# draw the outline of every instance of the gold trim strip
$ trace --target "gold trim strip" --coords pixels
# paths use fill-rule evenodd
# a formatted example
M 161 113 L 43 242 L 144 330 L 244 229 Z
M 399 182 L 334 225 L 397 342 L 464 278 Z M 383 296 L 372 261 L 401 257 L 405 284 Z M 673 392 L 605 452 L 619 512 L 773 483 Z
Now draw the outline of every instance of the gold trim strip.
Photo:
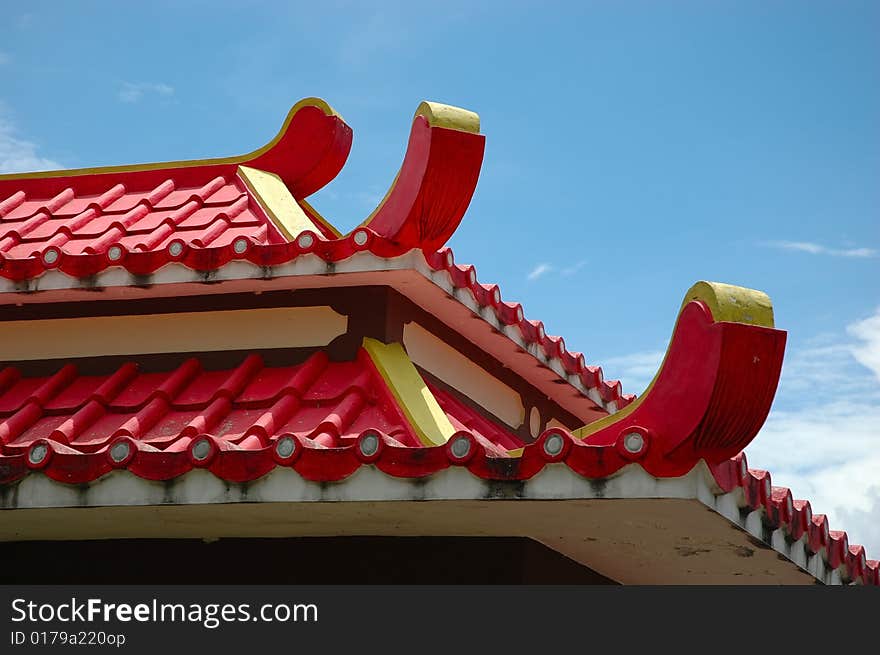
M 344 121 L 340 115 L 325 101 L 319 98 L 305 98 L 296 103 L 288 113 L 281 128 L 274 138 L 267 144 L 247 154 L 223 158 L 201 159 L 113 166 L 29 172 L 0 175 L 0 180 L 69 177 L 85 175 L 155 170 L 170 168 L 181 168 L 210 165 L 237 164 L 250 161 L 264 154 L 277 144 L 285 133 L 295 114 L 305 107 L 310 106 L 319 108 L 328 116 L 335 116 Z
M 375 339 L 367 337 L 363 341 L 363 347 L 372 360 L 389 389 L 422 443 L 427 446 L 437 446 L 445 444 L 456 431 L 404 350 L 400 343 L 385 344 Z
M 240 164 L 237 173 L 249 191 L 275 225 L 289 241 L 295 240 L 299 234 L 307 230 L 317 232 L 321 232 L 291 194 L 288 188 L 277 174 L 245 166 Z

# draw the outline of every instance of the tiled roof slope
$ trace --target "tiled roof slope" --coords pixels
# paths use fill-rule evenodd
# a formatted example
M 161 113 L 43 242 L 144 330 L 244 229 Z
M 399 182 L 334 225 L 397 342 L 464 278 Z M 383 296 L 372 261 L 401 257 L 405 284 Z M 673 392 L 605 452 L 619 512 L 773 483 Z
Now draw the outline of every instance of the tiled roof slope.
M 363 348 L 352 362 L 331 362 L 321 350 L 301 364 L 290 366 L 266 366 L 259 354 L 248 355 L 235 369 L 206 371 L 197 357 L 188 359 L 172 372 L 141 372 L 136 361 L 127 362 L 108 375 L 80 375 L 72 364 L 47 377 L 23 377 L 15 366 L 0 370 L 0 482 L 8 483 L 36 468 L 53 478 L 68 483 L 90 482 L 120 465 L 148 479 L 171 479 L 197 466 L 209 466 L 218 476 L 231 480 L 253 480 L 284 461 L 277 459 L 278 439 L 293 437 L 298 451 L 328 451 L 331 460 L 323 460 L 320 453 L 304 456 L 317 465 L 307 477 L 324 480 L 345 478 L 359 463 L 352 446 L 365 433 L 381 435 L 383 444 L 413 453 L 424 446 Z M 513 434 L 478 414 L 446 392 L 431 389 L 454 429 L 466 433 L 495 457 L 508 457 L 508 451 L 525 445 Z M 437 469 L 436 456 L 409 472 L 420 476 Z M 212 456 L 198 459 L 198 442 L 209 443 Z M 44 459 L 38 459 L 34 453 L 48 453 Z M 127 456 L 115 457 L 121 449 Z
M 220 159 L 0 176 L 0 276 L 18 280 L 36 277 L 54 267 L 77 277 L 89 276 L 110 266 L 121 265 L 136 273 L 154 270 L 192 250 L 204 251 L 208 257 L 200 260 L 206 265 L 217 252 L 232 249 L 237 238 L 246 238 L 248 244 L 277 244 L 287 240 L 240 177 L 242 165 L 258 168 L 278 177 L 294 198 L 301 199 L 321 188 L 339 172 L 347 157 L 351 143 L 351 130 L 325 102 L 309 98 L 297 104 L 289 114 L 280 133 L 267 146 L 245 156 Z M 311 222 L 317 236 L 335 236 L 334 232 L 319 220 Z
M 362 466 L 373 465 L 392 477 L 419 478 L 452 466 L 466 467 L 475 477 L 492 480 L 523 480 L 532 478 L 550 463 L 562 463 L 578 474 L 593 479 L 606 478 L 632 462 L 616 445 L 591 445 L 562 429 L 548 429 L 533 444 L 523 444 L 516 435 L 472 410 L 447 391 L 429 387 L 456 432 L 445 445 L 424 446 L 364 350 L 352 362 L 330 362 L 320 350 L 300 365 L 267 367 L 258 355 L 247 356 L 237 367 L 226 370 L 205 370 L 197 358 L 188 359 L 172 372 L 141 372 L 136 362 L 125 363 L 110 375 L 80 375 L 71 364 L 46 377 L 23 377 L 16 367 L 0 370 L 0 484 L 12 484 L 34 470 L 68 484 L 90 483 L 114 470 L 123 469 L 148 480 L 171 480 L 200 467 L 229 482 L 251 482 L 278 467 L 291 467 L 306 479 L 324 482 L 344 480 Z M 787 488 L 772 486 L 769 473 L 748 468 L 743 453 L 712 466 L 715 481 L 724 493 L 741 488 L 747 509 L 763 511 L 764 520 L 796 540 L 806 536 L 805 545 L 812 554 L 822 552 L 832 570 L 844 565 L 849 579 L 880 585 L 879 562 L 867 560 L 863 546 L 849 544 L 846 533 L 830 530 L 826 516 L 813 513 L 809 501 L 795 500 Z
M 422 103 L 414 119 L 409 144 L 401 169 L 386 197 L 365 222 L 365 227 L 344 239 L 302 199 L 328 183 L 341 169 L 351 146 L 351 130 L 325 102 L 307 98 L 292 109 L 281 132 L 270 144 L 248 155 L 225 159 L 0 176 L 0 276 L 15 280 L 31 279 L 52 268 L 76 277 L 90 276 L 110 266 L 120 266 L 136 274 L 152 272 L 171 261 L 179 261 L 198 270 L 217 268 L 234 257 L 247 256 L 266 265 L 290 260 L 304 251 L 322 252 L 336 260 L 366 248 L 386 256 L 418 248 L 433 252 L 448 240 L 463 216 L 475 188 L 482 161 L 484 141 L 476 114 L 434 103 Z M 277 198 L 279 185 L 261 191 L 242 185 L 243 169 L 278 178 L 284 198 Z
M 99 195 L 78 196 L 70 186 L 51 198 L 30 198 L 20 190 L 0 203 L 1 230 L 0 251 L 6 261 L 37 259 L 51 265 L 61 256 L 108 254 L 108 262 L 127 252 L 167 251 L 174 241 L 199 248 L 229 246 L 237 236 L 246 236 L 256 243 L 277 243 L 283 240 L 257 203 L 250 196 L 240 180 L 218 176 L 199 186 L 177 182 L 170 176 L 148 191 L 129 190 L 124 184 L 118 182 Z

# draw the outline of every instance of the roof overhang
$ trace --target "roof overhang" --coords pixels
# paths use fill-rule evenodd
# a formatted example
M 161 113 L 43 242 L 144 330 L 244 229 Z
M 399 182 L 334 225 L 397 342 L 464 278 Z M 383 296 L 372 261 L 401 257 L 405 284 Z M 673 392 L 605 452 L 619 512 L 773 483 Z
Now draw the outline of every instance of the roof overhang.
M 54 269 L 37 278 L 22 283 L 0 278 L 0 306 L 100 300 L 133 300 L 222 294 L 382 285 L 391 287 L 492 356 L 585 423 L 596 420 L 597 409 L 613 414 L 628 400 L 620 395 L 619 386 L 604 385 L 600 371 L 586 366 L 582 358 L 563 351 L 541 331 L 536 334 L 533 324 L 523 318 L 521 309 L 512 311 L 497 295 L 487 301 L 480 292 L 475 274 L 462 273 L 448 249 L 429 259 L 421 250 L 412 250 L 400 256 L 384 258 L 368 251 L 358 252 L 340 261 L 327 261 L 316 254 L 304 254 L 289 262 L 274 266 L 258 266 L 248 260 L 233 260 L 213 271 L 196 271 L 180 263 L 169 263 L 150 275 L 136 275 L 121 267 L 109 268 L 88 279 L 72 277 Z M 561 392 L 560 383 L 567 384 L 568 392 Z
M 483 480 L 456 466 L 422 479 L 398 479 L 365 465 L 340 483 L 311 482 L 288 468 L 278 468 L 253 483 L 231 484 L 198 469 L 165 483 L 145 480 L 119 470 L 85 486 L 64 485 L 41 475 L 30 475 L 15 485 L 0 489 L 4 511 L 0 531 L 1 540 L 53 540 L 138 538 L 194 538 L 375 535 L 380 536 L 519 536 L 532 538 L 619 582 L 642 584 L 768 584 L 846 583 L 846 567 L 831 568 L 822 552 L 810 553 L 807 535 L 795 540 L 784 528 L 768 526 L 763 510 L 750 508 L 740 487 L 724 493 L 702 461 L 684 477 L 656 479 L 634 464 L 605 479 L 586 479 L 561 464 L 549 465 L 531 479 L 516 482 Z

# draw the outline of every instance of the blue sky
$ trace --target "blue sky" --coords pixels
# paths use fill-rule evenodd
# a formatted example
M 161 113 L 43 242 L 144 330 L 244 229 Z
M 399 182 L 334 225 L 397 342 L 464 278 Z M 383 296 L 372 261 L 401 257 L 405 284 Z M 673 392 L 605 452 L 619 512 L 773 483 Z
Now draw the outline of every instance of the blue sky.
M 752 465 L 765 468 L 849 532 L 880 558 L 880 211 L 880 4 L 867 2 L 393 3 L 273 3 L 240 1 L 177 3 L 2 3 L 0 14 L 0 168 L 8 170 L 90 166 L 240 154 L 262 145 L 274 135 L 291 104 L 303 96 L 323 96 L 356 131 L 352 154 L 340 177 L 310 200 L 341 229 L 357 225 L 382 196 L 401 162 L 412 113 L 423 98 L 477 110 L 488 142 L 484 167 L 473 204 L 451 243 L 459 261 L 475 263 L 480 281 L 500 282 L 504 298 L 523 302 L 528 317 L 538 319 L 635 393 L 643 390 L 666 345 L 682 295 L 695 280 L 710 279 L 759 288 L 774 299 L 778 326 L 790 332 L 786 366 L 774 410 L 763 432 L 748 450 Z

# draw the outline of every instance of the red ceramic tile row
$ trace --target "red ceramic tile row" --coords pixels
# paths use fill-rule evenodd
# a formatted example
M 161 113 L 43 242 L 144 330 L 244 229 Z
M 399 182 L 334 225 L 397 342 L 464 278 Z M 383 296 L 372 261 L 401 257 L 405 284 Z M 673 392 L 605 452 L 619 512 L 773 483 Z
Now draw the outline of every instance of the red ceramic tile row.
M 821 554 L 826 564 L 832 569 L 844 567 L 847 580 L 876 586 L 880 584 L 880 561 L 866 559 L 865 547 L 858 545 L 850 545 L 846 532 L 830 530 L 826 515 L 813 513 L 810 502 L 805 500 L 795 500 L 789 488 L 773 486 L 769 471 L 748 468 L 745 452 L 716 466 L 711 470 L 723 491 L 730 491 L 738 487 L 742 489 L 746 506 L 751 510 L 762 510 L 762 521 L 771 529 L 781 529 L 794 541 L 804 538 L 808 555 Z
M 598 446 L 583 443 L 564 430 L 548 429 L 534 443 L 524 446 L 514 434 L 491 422 L 443 390 L 431 388 L 457 432 L 445 446 L 423 447 L 364 352 L 353 362 L 329 362 L 321 351 L 299 366 L 266 367 L 258 355 L 250 355 L 233 370 L 206 371 L 197 359 L 189 359 L 171 372 L 141 372 L 133 361 L 104 376 L 79 375 L 72 364 L 45 378 L 24 378 L 15 367 L 0 371 L 0 483 L 12 483 L 36 469 L 63 483 L 88 483 L 120 467 L 149 480 L 169 480 L 196 468 L 206 468 L 227 482 L 251 482 L 279 466 L 290 467 L 310 481 L 339 481 L 367 463 L 390 475 L 409 478 L 423 477 L 451 466 L 466 467 L 474 476 L 491 480 L 527 480 L 551 463 L 563 463 L 580 476 L 597 480 L 609 476 L 636 461 L 660 478 L 665 472 L 642 453 L 636 456 L 614 445 Z M 809 502 L 794 500 L 787 488 L 773 487 L 768 473 L 747 468 L 744 453 L 711 468 L 724 492 L 741 486 L 748 508 L 763 510 L 764 521 L 774 528 L 782 528 L 794 541 L 805 535 L 810 553 L 821 553 L 831 568 L 845 567 L 847 579 L 880 585 L 877 561 L 867 561 L 863 546 L 848 545 L 846 533 L 831 531 L 824 515 L 813 515 Z M 514 457 L 507 451 L 522 447 L 522 455 Z
M 141 372 L 135 362 L 128 362 L 109 375 L 78 375 L 75 365 L 67 365 L 49 378 L 25 378 L 13 366 L 0 372 L 0 443 L 6 455 L 27 451 L 37 439 L 45 439 L 83 453 L 93 453 L 105 449 L 112 440 L 122 437 L 159 450 L 182 450 L 195 435 L 207 435 L 244 449 L 264 448 L 275 434 L 288 432 L 326 447 L 340 446 L 355 439 L 365 428 L 379 429 L 410 447 L 418 443 L 364 353 L 354 362 L 331 363 L 321 351 L 301 365 L 284 367 L 265 367 L 260 356 L 253 353 L 233 370 L 205 370 L 198 359 L 190 358 L 171 372 Z
M 240 179 L 216 176 L 202 185 L 177 184 L 170 177 L 149 190 L 135 191 L 118 182 L 102 194 L 78 196 L 69 186 L 51 198 L 31 198 L 22 190 L 0 201 L 0 274 L 16 279 L 21 274 L 31 276 L 53 267 L 85 271 L 94 270 L 94 262 L 101 258 L 107 265 L 123 261 L 127 254 L 166 252 L 170 255 L 181 252 L 184 245 L 193 248 L 228 248 L 238 237 L 246 236 L 255 243 L 283 242 L 283 237 L 266 218 L 262 209 L 250 196 Z
M 343 166 L 351 146 L 351 128 L 322 100 L 310 98 L 294 105 L 278 134 L 268 145 L 242 157 L 67 171 L 0 175 L 0 276 L 20 281 L 38 276 L 55 267 L 75 277 L 89 276 L 111 266 L 123 266 L 136 273 L 147 272 L 183 255 L 185 250 L 202 250 L 208 259 L 245 237 L 252 244 L 275 244 L 285 240 L 238 178 L 240 165 L 244 164 L 277 175 L 295 198 L 306 198 L 335 177 Z M 321 222 L 316 230 L 332 237 L 332 232 Z

